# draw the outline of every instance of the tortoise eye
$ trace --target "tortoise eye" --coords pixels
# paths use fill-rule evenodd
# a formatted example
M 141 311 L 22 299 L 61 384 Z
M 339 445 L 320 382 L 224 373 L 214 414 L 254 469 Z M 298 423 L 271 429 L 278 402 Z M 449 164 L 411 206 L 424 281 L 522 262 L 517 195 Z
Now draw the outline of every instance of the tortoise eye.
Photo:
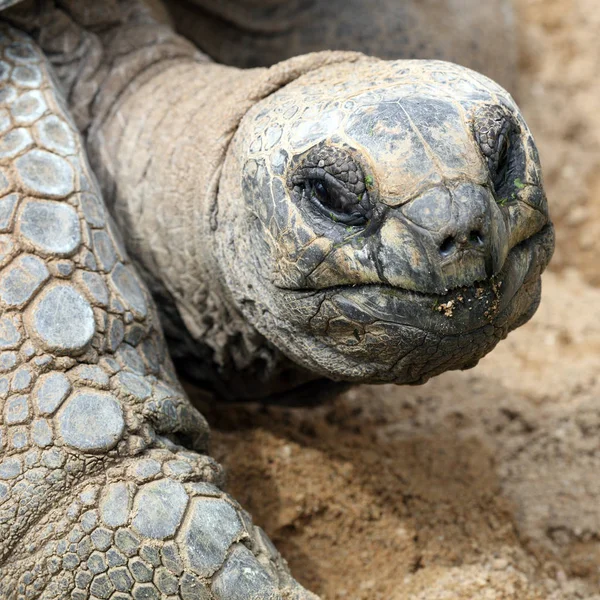
M 495 192 L 499 197 L 504 193 L 511 168 L 514 136 L 518 133 L 518 125 L 507 111 L 501 106 L 494 105 L 481 107 L 475 114 L 473 126 L 476 140 L 488 166 L 490 177 Z
M 320 203 L 324 205 L 330 205 L 330 198 L 328 190 L 326 186 L 323 182 L 319 181 L 314 181 L 316 182 L 312 182 L 312 190 L 315 196 Z
M 501 189 L 506 180 L 509 162 L 510 148 L 510 137 L 506 135 L 499 141 L 500 147 L 496 164 L 493 172 L 494 186 L 497 191 Z
M 340 186 L 330 186 L 326 181 L 320 180 L 308 180 L 305 187 L 308 196 L 312 203 L 324 214 L 332 220 L 347 225 L 357 226 L 364 225 L 367 221 L 367 212 L 363 206 L 353 197 L 348 195 L 346 191 Z M 360 200 L 368 205 L 368 199 L 365 191 L 361 196 Z
M 363 170 L 352 153 L 346 149 L 321 143 L 304 154 L 294 158 L 298 165 L 291 173 L 288 182 L 289 187 L 295 190 L 295 196 L 312 217 L 320 221 L 324 218 L 342 225 L 356 227 L 367 225 L 373 214 L 373 195 L 375 191 L 373 177 L 364 175 Z

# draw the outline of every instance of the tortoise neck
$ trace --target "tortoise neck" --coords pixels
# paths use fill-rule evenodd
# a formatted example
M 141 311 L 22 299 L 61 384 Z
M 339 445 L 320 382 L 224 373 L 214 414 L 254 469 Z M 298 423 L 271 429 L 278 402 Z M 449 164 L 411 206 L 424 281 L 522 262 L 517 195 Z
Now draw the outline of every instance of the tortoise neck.
M 222 167 L 238 123 L 253 100 L 248 88 L 256 74 L 212 63 L 186 61 L 172 62 L 149 78 L 130 86 L 99 125 L 89 130 L 88 143 L 94 168 L 101 176 L 114 215 L 126 237 L 128 247 L 157 302 L 173 358 L 187 377 L 227 398 L 238 398 L 264 388 L 288 361 L 258 333 L 237 311 L 229 295 L 221 269 L 215 260 L 214 243 Z M 254 380 L 264 385 L 248 385 Z
M 74 0 L 42 0 L 34 6 L 25 2 L 3 13 L 10 22 L 33 36 L 49 58 L 73 120 L 85 138 L 88 158 L 102 188 L 107 205 L 121 228 L 129 251 L 155 298 L 173 357 L 190 377 L 226 397 L 238 396 L 243 387 L 240 374 L 264 369 L 253 364 L 260 353 L 262 362 L 274 363 L 276 351 L 257 352 L 265 340 L 232 308 L 212 257 L 211 234 L 221 167 L 229 141 L 244 110 L 240 111 L 240 90 L 247 75 L 240 71 L 215 64 L 171 28 L 159 2 L 98 0 L 91 11 Z

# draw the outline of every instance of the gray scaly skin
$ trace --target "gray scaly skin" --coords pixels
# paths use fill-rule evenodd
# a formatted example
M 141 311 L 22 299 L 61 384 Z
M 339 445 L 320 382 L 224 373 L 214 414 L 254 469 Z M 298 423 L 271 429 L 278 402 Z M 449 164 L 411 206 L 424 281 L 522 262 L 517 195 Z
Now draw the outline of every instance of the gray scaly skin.
M 335 381 L 417 383 L 447 369 L 469 367 L 533 313 L 539 300 L 540 274 L 552 254 L 552 236 L 534 143 L 511 97 L 485 77 L 444 62 L 381 61 L 352 53 L 325 53 L 292 59 L 268 69 L 240 70 L 215 64 L 160 21 L 165 16 L 134 1 L 100 3 L 22 3 L 3 14 L 12 27 L 3 27 L 0 100 L 1 336 L 2 403 L 0 481 L 0 595 L 7 598 L 216 599 L 311 598 L 292 578 L 273 546 L 237 504 L 222 491 L 222 471 L 207 455 L 208 428 L 178 385 L 163 340 L 153 295 L 174 357 L 189 374 L 224 397 L 270 396 Z M 117 230 L 126 233 L 129 260 Z M 103 196 L 117 221 L 116 228 L 103 203 Z M 103 193 L 86 163 L 89 157 Z
M 542 186 L 538 154 L 531 135 L 511 96 L 488 78 L 450 63 L 418 61 L 388 62 L 349 53 L 322 53 L 289 60 L 266 70 L 239 70 L 217 65 L 175 65 L 141 86 L 115 108 L 103 131 L 106 163 L 115 183 L 115 201 L 120 225 L 132 237 L 132 248 L 160 302 L 173 357 L 183 372 L 227 398 L 310 396 L 340 382 L 418 384 L 446 370 L 472 367 L 506 335 L 531 317 L 540 301 L 540 275 L 552 255 L 553 233 Z M 203 94 L 215 103 L 198 103 Z M 148 109 L 148 97 L 156 98 L 156 105 Z
M 57 89 L 45 57 L 28 36 L 0 25 L 0 391 L 0 597 L 4 599 L 181 599 L 312 598 L 294 582 L 271 542 L 234 500 L 218 488 L 223 481 L 221 468 L 206 453 L 209 432 L 206 422 L 189 403 L 173 372 L 152 298 L 137 275 L 88 166 L 82 140 Z
M 553 239 L 535 144 L 511 96 L 485 77 L 444 62 L 359 60 L 353 64 L 330 66 L 301 77 L 250 110 L 238 129 L 223 170 L 215 251 L 222 275 L 239 311 L 270 341 L 307 370 L 335 380 L 377 383 L 418 384 L 443 371 L 471 367 L 513 329 L 529 319 L 539 304 L 540 276 L 552 253 Z

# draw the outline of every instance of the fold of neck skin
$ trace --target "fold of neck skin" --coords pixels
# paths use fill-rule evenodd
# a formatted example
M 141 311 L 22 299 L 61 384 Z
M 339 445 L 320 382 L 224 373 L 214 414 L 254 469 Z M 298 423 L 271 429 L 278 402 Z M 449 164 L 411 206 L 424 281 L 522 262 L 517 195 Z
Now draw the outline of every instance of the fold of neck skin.
M 124 99 L 116 104 L 106 121 L 90 132 L 90 143 L 94 148 L 93 152 L 105 171 L 104 179 L 112 183 L 113 212 L 126 238 L 128 246 L 158 303 L 169 344 L 175 360 L 188 377 L 207 384 L 221 396 L 237 395 L 227 386 L 232 383 L 236 390 L 244 384 L 231 382 L 239 373 L 251 369 L 258 351 L 266 342 L 237 312 L 224 285 L 220 267 L 214 259 L 213 242 L 218 216 L 218 195 L 221 170 L 230 141 L 250 99 L 248 87 L 252 74 L 215 64 L 183 62 L 172 64 L 146 82 L 130 86 Z M 279 361 L 279 354 L 270 349 L 267 361 Z
M 236 310 L 226 288 L 212 248 L 217 219 L 219 182 L 222 167 L 229 144 L 243 115 L 256 101 L 253 94 L 256 80 L 262 73 L 244 71 L 212 63 L 202 58 L 170 60 L 149 76 L 144 74 L 131 82 L 107 114 L 93 123 L 88 134 L 88 145 L 94 169 L 100 176 L 111 209 L 125 237 L 127 245 L 156 299 L 173 357 L 188 376 L 215 390 L 219 396 L 233 397 L 243 388 L 239 375 L 250 369 L 260 353 L 273 367 L 283 359 Z
M 95 165 L 109 194 L 109 201 L 129 247 L 154 292 L 162 287 L 172 299 L 187 329 L 194 339 L 205 338 L 211 326 L 207 322 L 207 303 L 220 301 L 229 305 L 218 266 L 213 260 L 212 243 L 218 208 L 217 199 L 221 169 L 228 146 L 239 121 L 248 73 L 209 62 L 174 61 L 147 80 L 134 81 L 127 89 L 123 98 L 115 103 L 110 113 L 90 130 L 88 141 Z M 230 319 L 238 320 L 234 310 L 227 305 Z

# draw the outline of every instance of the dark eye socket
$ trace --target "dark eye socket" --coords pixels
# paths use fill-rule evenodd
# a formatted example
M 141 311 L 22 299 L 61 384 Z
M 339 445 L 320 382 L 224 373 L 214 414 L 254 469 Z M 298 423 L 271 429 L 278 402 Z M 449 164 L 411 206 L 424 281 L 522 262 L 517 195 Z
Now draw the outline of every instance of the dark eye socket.
M 484 106 L 475 115 L 474 123 L 475 135 L 481 151 L 487 161 L 491 179 L 496 193 L 500 195 L 507 183 L 511 164 L 512 146 L 511 142 L 518 126 L 502 106 Z
M 323 213 L 335 222 L 339 222 L 346 225 L 359 226 L 366 224 L 368 220 L 368 213 L 364 207 L 368 200 L 366 191 L 356 198 L 349 197 L 345 195 L 344 191 L 324 180 L 318 180 L 310 179 L 305 182 L 305 190 L 311 202 Z
M 324 183 L 320 181 L 313 181 L 312 184 L 312 190 L 315 196 L 322 205 L 328 205 L 330 201 L 329 193 Z
M 372 217 L 373 209 L 371 194 L 373 193 L 374 185 L 373 176 L 365 175 L 361 165 L 355 158 L 354 153 L 343 147 L 331 145 L 325 142 L 294 158 L 297 166 L 291 173 L 288 185 L 295 190 L 296 198 L 315 216 L 348 226 L 365 226 Z
M 495 190 L 500 190 L 506 181 L 509 163 L 510 149 L 510 136 L 506 135 L 499 141 L 500 147 L 497 162 L 494 169 L 493 176 Z

